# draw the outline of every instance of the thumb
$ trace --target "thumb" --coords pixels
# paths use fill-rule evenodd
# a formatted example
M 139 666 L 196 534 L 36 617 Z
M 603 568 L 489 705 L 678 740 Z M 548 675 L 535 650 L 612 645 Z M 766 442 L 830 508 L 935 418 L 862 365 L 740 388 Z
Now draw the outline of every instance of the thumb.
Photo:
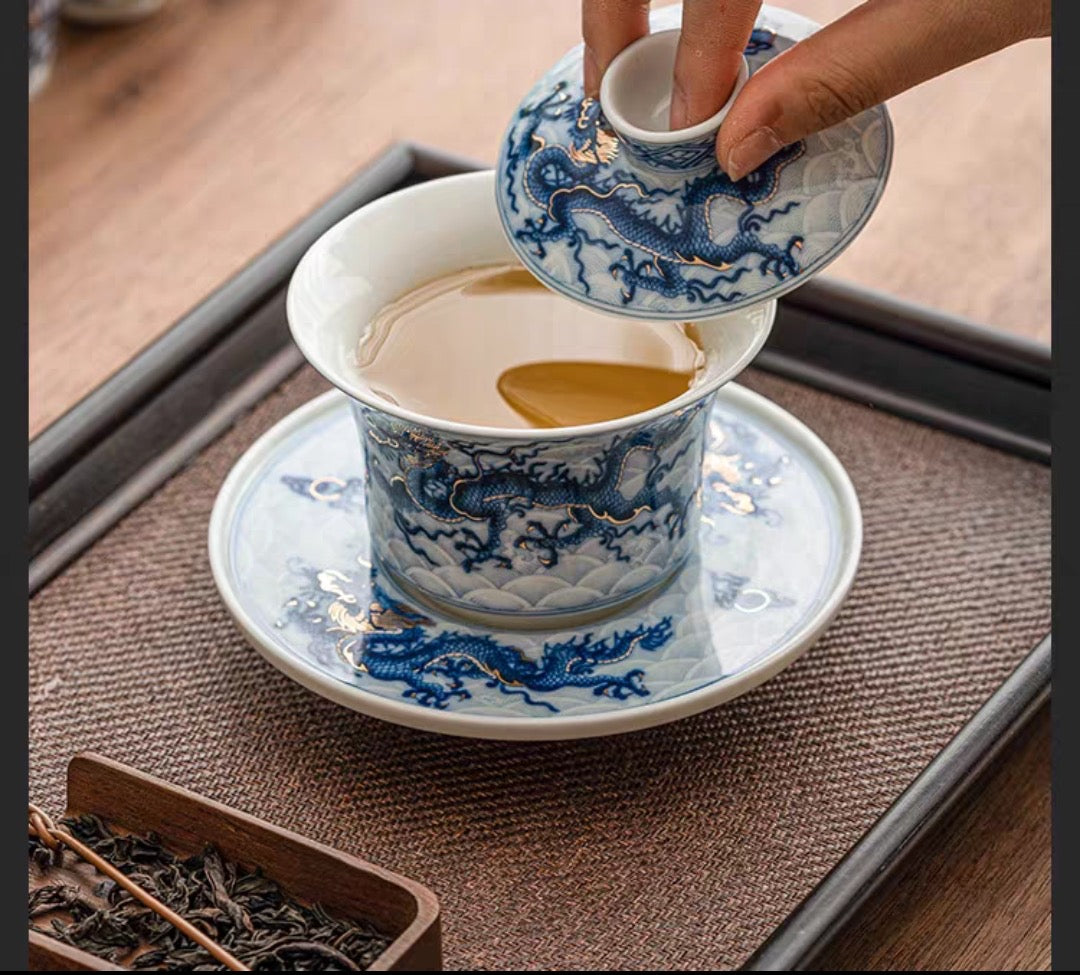
M 1050 33 L 1050 0 L 958 0 L 943 3 L 938 0 L 874 0 L 860 6 L 777 57 L 751 77 L 722 124 L 717 139 L 717 159 L 731 178 L 740 180 L 784 146 L 829 127 L 930 78 L 1026 38 Z

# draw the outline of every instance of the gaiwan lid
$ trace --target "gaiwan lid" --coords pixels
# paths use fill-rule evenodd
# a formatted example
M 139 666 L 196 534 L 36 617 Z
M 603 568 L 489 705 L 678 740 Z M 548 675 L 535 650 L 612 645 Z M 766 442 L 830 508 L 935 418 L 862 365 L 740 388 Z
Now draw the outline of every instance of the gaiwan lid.
M 510 243 L 526 267 L 545 284 L 566 296 L 616 314 L 652 319 L 701 320 L 778 297 L 803 283 L 839 255 L 864 226 L 881 197 L 891 162 L 893 133 L 885 106 L 876 107 L 780 151 L 754 172 L 734 182 L 720 169 L 713 152 L 716 130 L 748 75 L 818 28 L 812 21 L 784 10 L 763 5 L 745 54 L 746 64 L 728 104 L 702 124 L 672 133 L 664 130 L 681 7 L 677 4 L 651 14 L 652 34 L 624 50 L 606 72 L 599 102 L 583 95 L 581 45 L 564 56 L 531 90 L 519 106 L 503 139 L 496 171 L 497 210 Z

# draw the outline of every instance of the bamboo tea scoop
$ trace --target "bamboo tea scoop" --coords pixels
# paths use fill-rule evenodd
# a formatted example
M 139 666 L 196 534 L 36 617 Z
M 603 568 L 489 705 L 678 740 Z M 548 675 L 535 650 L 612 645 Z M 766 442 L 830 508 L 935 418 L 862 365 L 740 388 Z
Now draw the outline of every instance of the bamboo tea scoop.
M 188 938 L 203 948 L 228 969 L 236 971 L 247 971 L 251 970 L 204 933 L 141 888 L 122 872 L 66 831 L 56 826 L 50 818 L 39 808 L 31 803 L 29 807 L 29 835 L 35 836 L 51 850 L 57 850 L 62 846 L 67 847 L 125 890 L 132 896 L 171 924 Z

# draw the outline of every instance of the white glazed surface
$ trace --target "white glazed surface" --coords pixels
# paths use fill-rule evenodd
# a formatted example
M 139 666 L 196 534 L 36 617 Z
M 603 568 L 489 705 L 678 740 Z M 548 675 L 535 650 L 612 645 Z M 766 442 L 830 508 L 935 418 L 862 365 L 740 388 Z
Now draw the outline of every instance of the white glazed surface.
M 305 253 L 291 279 L 287 297 L 287 314 L 293 338 L 310 363 L 336 387 L 368 406 L 407 421 L 457 436 L 520 439 L 522 431 L 457 423 L 395 407 L 370 392 L 352 364 L 352 356 L 369 321 L 385 305 L 433 279 L 468 267 L 517 263 L 517 257 L 507 242 L 495 204 L 494 171 L 484 171 L 437 179 L 391 194 L 362 208 L 335 224 Z M 655 409 L 604 423 L 547 430 L 531 439 L 560 440 L 574 435 L 612 432 L 676 411 L 717 389 L 747 366 L 767 339 L 775 317 L 775 301 L 760 306 L 713 317 L 697 324 L 708 361 L 702 380 L 682 396 Z
M 208 536 L 212 571 L 225 603 L 252 644 L 270 662 L 309 689 L 357 711 L 414 728 L 466 736 L 523 740 L 564 739 L 632 731 L 694 714 L 736 697 L 785 668 L 815 642 L 842 604 L 854 577 L 861 548 L 861 518 L 855 491 L 838 460 L 814 434 L 782 409 L 734 384 L 720 391 L 711 422 L 699 553 L 657 596 L 601 623 L 540 633 L 496 632 L 421 608 L 381 579 L 389 593 L 373 594 L 368 529 L 363 516 L 362 459 L 350 449 L 354 434 L 345 398 L 331 391 L 294 412 L 256 442 L 231 471 L 215 503 Z M 530 679 L 501 689 L 477 669 L 461 678 L 458 694 L 447 674 L 427 673 L 439 693 L 425 702 L 410 694 L 409 681 L 374 677 L 376 660 L 388 649 L 392 659 L 432 664 L 456 652 L 492 666 L 485 647 L 541 674 L 554 646 L 588 646 L 659 626 L 668 627 L 652 647 L 632 646 L 628 655 L 600 662 L 578 655 L 576 673 L 611 681 L 606 691 L 567 679 L 535 687 Z M 364 616 L 370 602 L 400 600 L 391 619 Z M 427 615 L 422 626 L 408 629 L 410 608 Z
M 515 262 L 497 217 L 491 171 L 432 181 L 389 196 L 355 212 L 325 233 L 302 258 L 288 290 L 287 313 L 294 338 L 311 364 L 354 400 L 359 439 L 370 453 L 367 488 L 369 515 L 378 527 L 376 560 L 432 600 L 466 613 L 498 613 L 522 626 L 547 625 L 616 607 L 664 579 L 689 554 L 695 536 L 697 512 L 693 504 L 705 427 L 702 403 L 749 362 L 768 336 L 775 314 L 774 302 L 719 317 L 696 326 L 706 364 L 688 392 L 654 409 L 603 423 L 539 430 L 489 428 L 424 416 L 374 395 L 353 363 L 356 349 L 368 324 L 384 306 L 435 277 L 474 266 Z
M 620 135 L 643 142 L 659 145 L 693 142 L 716 132 L 749 77 L 749 68 L 745 57 L 741 58 L 738 76 L 729 97 L 715 114 L 695 125 L 675 130 L 670 130 L 669 119 L 676 51 L 681 31 L 674 29 L 649 34 L 630 45 L 617 55 L 605 73 L 601 83 L 600 100 L 605 116 Z
M 496 168 L 500 216 L 521 260 L 538 278 L 562 293 L 613 314 L 679 321 L 700 321 L 719 311 L 753 307 L 787 293 L 827 266 L 856 238 L 874 211 L 886 186 L 892 155 L 892 131 L 886 107 L 878 106 L 785 148 L 738 181 L 731 181 L 718 165 L 712 135 L 690 141 L 681 131 L 673 144 L 658 144 L 656 132 L 637 139 L 618 133 L 595 99 L 586 96 L 582 87 L 582 49 L 579 44 L 555 64 L 522 99 L 505 132 Z M 767 4 L 762 7 L 744 54 L 752 75 L 815 29 L 807 19 Z M 655 32 L 678 26 L 681 7 L 675 4 L 653 11 L 649 20 Z

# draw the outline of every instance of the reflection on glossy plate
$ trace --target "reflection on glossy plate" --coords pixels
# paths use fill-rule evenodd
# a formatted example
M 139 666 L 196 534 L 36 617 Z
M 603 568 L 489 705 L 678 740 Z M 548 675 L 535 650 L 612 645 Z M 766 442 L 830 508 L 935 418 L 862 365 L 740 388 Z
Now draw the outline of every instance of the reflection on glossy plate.
M 220 491 L 211 519 L 209 541 L 212 571 L 225 603 L 252 644 L 271 663 L 311 690 L 360 712 L 411 727 L 443 733 L 501 739 L 565 739 L 630 731 L 685 717 L 729 700 L 774 675 L 811 646 L 837 612 L 853 580 L 861 548 L 861 515 L 853 487 L 838 460 L 814 434 L 783 410 L 740 386 L 721 389 L 710 419 L 710 442 L 705 459 L 699 551 L 660 593 L 614 617 L 558 632 L 499 632 L 429 609 L 396 587 L 371 564 L 361 461 L 346 398 L 334 390 L 299 408 L 264 435 L 237 463 Z M 619 570 L 615 565 L 582 565 L 551 585 L 589 588 L 591 576 Z M 478 576 L 454 581 L 459 587 L 485 584 Z

